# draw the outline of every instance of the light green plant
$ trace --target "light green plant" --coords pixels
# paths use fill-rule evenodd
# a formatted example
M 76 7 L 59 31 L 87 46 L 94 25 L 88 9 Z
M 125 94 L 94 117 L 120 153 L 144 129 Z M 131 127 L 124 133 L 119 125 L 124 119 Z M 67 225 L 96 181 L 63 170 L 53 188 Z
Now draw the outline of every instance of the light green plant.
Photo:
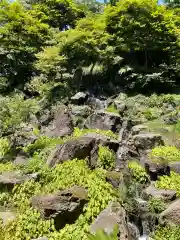
M 99 134 L 106 135 L 104 136 L 110 137 L 116 139 L 117 139 L 118 136 L 110 130 L 93 129 L 80 129 L 76 127 L 74 129 L 73 137 L 79 137 L 91 132 L 93 132 Z
M 113 150 L 110 150 L 108 147 L 100 145 L 99 147 L 98 156 L 98 164 L 99 166 L 104 168 L 105 169 L 111 169 L 115 166 L 116 156 Z
M 107 234 L 102 230 L 97 231 L 96 234 L 89 234 L 88 236 L 88 240 L 118 240 L 118 235 L 119 231 L 118 227 L 119 226 L 115 227 L 113 232 L 109 234 Z
M 157 188 L 164 189 L 171 189 L 176 191 L 177 196 L 180 196 L 180 183 L 179 185 L 180 179 L 180 175 L 174 172 L 173 173 L 172 171 L 170 176 L 162 176 L 157 180 L 155 185 Z
M 9 153 L 10 149 L 10 144 L 7 138 L 0 138 L 0 157 L 3 157 Z
M 14 168 L 14 166 L 12 162 L 8 162 L 4 163 L 0 163 L 0 173 L 7 171 L 12 171 Z
M 174 146 L 159 146 L 152 149 L 152 150 L 150 154 L 149 155 L 152 160 L 152 161 L 157 162 L 167 163 L 169 162 L 180 161 L 180 150 L 178 149 Z
M 158 226 L 154 233 L 152 234 L 152 238 L 155 240 L 179 240 L 180 238 L 180 226 L 168 226 L 164 227 Z
M 138 162 L 134 161 L 130 161 L 128 164 L 128 168 L 130 169 L 132 176 L 134 179 L 136 181 L 140 183 L 146 183 L 148 180 L 148 176 L 145 170 Z
M 110 104 L 112 105 L 109 105 L 106 109 L 107 112 L 111 112 L 114 113 L 119 114 L 119 110 L 116 108 L 115 108 L 114 104 Z
M 155 198 L 153 197 L 149 199 L 148 204 L 148 208 L 150 212 L 158 214 L 159 213 L 160 213 L 165 210 L 167 206 L 166 206 L 165 202 L 161 199 L 159 198 Z

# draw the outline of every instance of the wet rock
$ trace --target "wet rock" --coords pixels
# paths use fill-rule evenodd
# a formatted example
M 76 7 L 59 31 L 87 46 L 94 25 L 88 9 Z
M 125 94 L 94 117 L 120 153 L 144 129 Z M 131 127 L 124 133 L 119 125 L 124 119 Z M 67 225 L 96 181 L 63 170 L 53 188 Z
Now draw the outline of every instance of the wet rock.
M 165 201 L 167 200 L 171 200 L 171 201 L 176 199 L 176 191 L 172 190 L 164 189 L 158 189 L 151 185 L 145 189 L 144 192 L 145 196 L 148 198 L 152 197 L 157 198 L 159 198 Z
M 24 183 L 25 182 L 31 180 L 36 180 L 38 177 L 38 173 L 29 174 L 25 175 L 22 175 L 20 172 L 16 171 L 12 172 L 14 171 L 10 172 L 3 172 L 0 176 L 0 188 L 6 188 L 10 190 L 12 190 L 15 185 Z
M 163 211 L 160 215 L 160 217 L 161 221 L 167 223 L 167 224 L 171 224 L 180 225 L 180 198 L 170 204 L 167 209 Z
M 47 164 L 51 167 L 59 163 L 77 158 L 80 159 L 84 159 L 87 157 L 89 157 L 89 165 L 91 166 L 95 166 L 97 161 L 98 153 L 98 143 L 97 143 L 95 138 L 88 137 L 84 136 L 81 137 L 73 140 L 70 140 L 61 145 L 58 145 L 54 151 L 49 157 L 47 161 Z
M 71 100 L 72 104 L 78 105 L 82 105 L 85 104 L 85 103 L 88 99 L 88 93 L 80 92 L 76 93 L 72 98 L 71 96 Z
M 32 206 L 38 209 L 40 212 L 43 219 L 54 219 L 55 226 L 57 230 L 63 228 L 66 224 L 70 224 L 74 223 L 82 212 L 84 206 L 87 201 L 87 193 L 85 189 L 81 187 L 77 186 L 73 186 L 72 188 L 49 195 L 41 196 L 34 196 L 32 199 Z
M 73 131 L 73 122 L 71 116 L 70 110 L 65 106 L 61 106 L 57 112 L 54 116 L 53 120 L 47 125 L 49 126 L 43 127 L 42 128 L 42 133 L 47 136 L 50 137 L 62 137 L 67 135 L 71 135 Z
M 151 149 L 155 147 L 160 145 L 164 145 L 164 141 L 162 139 L 161 135 L 157 134 L 149 133 L 139 133 L 141 134 L 134 135 L 133 138 L 134 143 L 135 147 L 141 150 L 146 150 Z
M 144 125 L 136 125 L 132 127 L 132 133 L 133 135 L 137 135 L 138 134 L 146 131 L 147 132 L 148 127 Z
M 88 117 L 85 123 L 85 127 L 91 129 L 111 130 L 114 132 L 116 132 L 120 130 L 121 128 L 122 120 L 119 114 L 102 111 L 95 111 L 93 114 Z
M 15 212 L 7 211 L 1 212 L 0 210 L 0 218 L 2 221 L 4 226 L 5 225 L 6 225 L 11 221 L 15 220 L 16 216 Z
M 126 220 L 125 212 L 124 210 L 119 203 L 111 203 L 108 208 L 104 209 L 97 217 L 94 222 L 95 223 L 92 223 L 90 227 L 90 231 L 94 234 L 99 230 L 104 230 L 108 235 L 112 233 L 114 229 L 114 227 L 118 225 L 119 227 L 120 236 L 119 240 L 129 240 L 131 239 L 130 236 Z
M 128 226 L 130 235 L 133 240 L 139 240 L 140 236 L 140 233 L 136 225 L 132 223 L 128 222 Z

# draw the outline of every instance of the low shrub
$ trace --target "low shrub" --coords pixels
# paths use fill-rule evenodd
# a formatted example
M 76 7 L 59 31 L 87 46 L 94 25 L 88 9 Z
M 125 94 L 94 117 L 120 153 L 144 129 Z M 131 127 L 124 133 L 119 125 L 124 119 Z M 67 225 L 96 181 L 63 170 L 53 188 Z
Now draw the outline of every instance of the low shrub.
M 101 146 L 100 144 L 98 154 L 98 164 L 99 166 L 104 168 L 105 169 L 111 169 L 115 166 L 116 156 L 113 150 L 111 150 L 107 147 L 105 146 Z
M 156 230 L 152 235 L 152 238 L 155 240 L 179 240 L 180 238 L 180 226 L 168 226 L 164 227 L 158 226 Z
M 170 176 L 162 176 L 156 181 L 155 185 L 157 188 L 164 189 L 168 189 L 175 190 L 178 197 L 180 196 L 180 175 L 176 173 L 173 172 L 172 171 Z
M 148 208 L 150 212 L 158 214 L 159 213 L 160 213 L 166 209 L 166 205 L 162 199 L 158 198 L 156 198 L 152 197 L 148 202 Z
M 106 109 L 107 112 L 111 112 L 114 113 L 119 114 L 119 110 L 115 108 L 114 104 L 110 104 L 112 105 L 109 105 Z
M 180 161 L 180 150 L 178 149 L 174 146 L 159 146 L 152 149 L 152 150 L 150 154 L 149 155 L 152 160 L 152 161 L 157 162 L 167 163 L 169 162 Z
M 132 176 L 134 180 L 140 183 L 146 183 L 148 180 L 148 176 L 145 170 L 138 162 L 134 161 L 130 161 L 128 164 L 128 168 L 130 169 Z

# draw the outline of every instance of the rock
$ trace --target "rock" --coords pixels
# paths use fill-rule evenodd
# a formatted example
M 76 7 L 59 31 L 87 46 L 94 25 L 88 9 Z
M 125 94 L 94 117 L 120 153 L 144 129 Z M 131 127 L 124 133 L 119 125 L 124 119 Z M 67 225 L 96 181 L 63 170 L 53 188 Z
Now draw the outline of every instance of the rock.
M 152 181 L 156 181 L 157 180 L 159 176 L 167 175 L 168 177 L 170 174 L 170 167 L 166 164 L 157 163 L 150 161 L 152 160 L 146 159 L 144 163 L 143 163 L 141 159 L 141 164 L 144 166 L 147 173 L 150 177 L 151 182 Z
M 147 132 L 148 127 L 144 125 L 136 125 L 132 127 L 132 134 L 135 135 L 136 135 L 145 131 Z
M 172 162 L 168 164 L 171 170 L 172 171 L 173 171 L 180 174 L 180 162 Z
M 26 153 L 22 152 L 20 152 L 16 157 L 14 161 L 14 164 L 17 165 L 27 165 L 29 161 L 28 155 Z
M 48 238 L 46 237 L 40 237 L 35 239 L 30 239 L 33 240 L 48 240 Z
M 140 236 L 140 233 L 136 225 L 132 223 L 128 222 L 128 226 L 131 238 L 134 240 L 139 240 Z
M 17 171 L 13 172 L 13 171 L 11 172 L 3 172 L 0 176 L 0 187 L 4 188 L 4 187 L 10 190 L 12 190 L 13 187 L 17 184 L 21 184 L 25 182 L 26 181 L 32 180 L 36 180 L 38 177 L 38 173 L 29 174 L 25 175 L 23 175 L 19 172 Z
M 164 120 L 165 123 L 169 125 L 176 124 L 178 121 L 178 117 L 176 116 L 165 116 L 163 120 Z
M 71 105 L 71 110 L 72 108 L 71 112 L 73 116 L 86 118 L 87 117 L 92 113 L 92 109 L 87 105 L 77 106 L 79 105 Z
M 93 132 L 90 132 L 88 133 L 82 136 L 85 136 L 83 137 L 93 138 L 100 144 L 104 146 L 108 146 L 109 148 L 115 152 L 117 152 L 117 151 L 119 147 L 119 142 L 116 140 L 109 137 L 105 135 Z
M 61 145 L 58 145 L 52 154 L 53 155 L 50 155 L 47 161 L 48 166 L 52 167 L 57 164 L 66 161 L 71 160 L 76 158 L 80 159 L 84 159 L 87 157 L 89 157 L 90 161 L 89 162 L 90 166 L 95 166 L 97 161 L 98 153 L 98 145 L 95 138 L 88 137 L 84 136 L 81 137 L 76 139 L 70 140 Z
M 122 182 L 123 177 L 122 173 L 114 171 L 107 171 L 106 176 L 106 181 L 110 183 L 114 188 L 118 188 L 119 186 Z
M 107 103 L 106 99 L 101 99 L 93 97 L 89 97 L 87 103 L 89 105 L 94 109 L 99 110 L 103 110 L 107 107 Z
M 135 210 L 141 214 L 145 212 L 148 212 L 148 202 L 140 198 L 136 198 L 134 199 L 137 207 L 137 210 Z
M 15 220 L 16 216 L 17 215 L 13 212 L 9 211 L 5 211 L 1 212 L 0 210 L 0 219 L 2 219 L 3 225 L 6 225 L 11 221 Z
M 111 130 L 114 132 L 116 132 L 120 130 L 121 128 L 122 120 L 119 114 L 102 111 L 95 111 L 93 114 L 88 117 L 85 123 L 85 127 L 91 129 Z
M 135 147 L 141 150 L 146 150 L 151 149 L 155 147 L 160 145 L 164 145 L 164 141 L 162 139 L 161 135 L 157 134 L 149 133 L 139 133 L 141 134 L 134 135 L 133 138 L 134 143 Z
M 72 105 L 73 104 L 77 105 L 81 105 L 85 104 L 85 103 L 88 99 L 88 94 L 83 92 L 79 92 L 77 93 L 72 97 L 71 98 Z
M 165 201 L 168 200 L 168 201 L 170 200 L 171 201 L 176 199 L 176 191 L 172 190 L 164 189 L 158 189 L 151 185 L 145 189 L 144 192 L 144 193 L 147 198 L 153 197 L 155 198 L 159 198 Z
M 124 113 L 124 112 L 126 109 L 126 104 L 123 102 L 116 100 L 114 102 L 115 107 L 119 112 L 120 113 Z
M 38 209 L 40 212 L 43 219 L 54 219 L 55 226 L 57 230 L 62 228 L 67 224 L 71 224 L 75 222 L 79 216 L 83 211 L 84 206 L 87 201 L 87 191 L 83 188 L 78 186 L 74 186 L 70 188 L 70 189 L 58 192 L 50 195 L 40 196 L 34 196 L 32 199 L 32 206 Z
M 168 223 L 166 224 L 171 224 L 180 225 L 180 198 L 176 200 L 169 205 L 168 208 L 161 213 L 160 216 L 161 221 Z
M 69 109 L 65 106 L 61 106 L 55 115 L 53 120 L 49 123 L 47 127 L 42 128 L 42 133 L 48 136 L 49 137 L 63 137 L 69 135 L 71 135 L 73 132 L 73 123 Z
M 120 240 L 130 240 L 130 237 L 127 224 L 124 210 L 119 203 L 111 203 L 108 208 L 104 209 L 97 217 L 94 222 L 94 223 L 91 224 L 90 229 L 91 233 L 95 234 L 98 230 L 104 230 L 108 235 L 112 233 L 114 229 L 114 227 L 118 225 L 120 234 Z

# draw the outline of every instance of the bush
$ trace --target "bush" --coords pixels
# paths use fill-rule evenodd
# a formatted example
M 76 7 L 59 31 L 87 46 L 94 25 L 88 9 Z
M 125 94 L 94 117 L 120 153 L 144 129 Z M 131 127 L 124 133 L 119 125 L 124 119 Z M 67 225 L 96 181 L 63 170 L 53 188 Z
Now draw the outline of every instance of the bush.
M 105 233 L 106 232 L 99 230 L 101 231 L 97 231 L 95 235 L 93 234 L 89 234 L 88 236 L 88 240 L 118 240 L 118 235 L 119 231 L 118 227 L 119 226 L 115 227 L 113 232 L 110 234 L 109 235 Z
M 106 110 L 107 112 L 111 112 L 114 113 L 119 114 L 119 110 L 115 108 L 114 104 L 112 104 L 108 106 Z
M 164 189 L 171 189 L 176 191 L 177 196 L 180 196 L 180 175 L 176 173 L 173 172 L 172 171 L 170 176 L 162 176 L 157 180 L 155 185 L 157 188 Z
M 105 169 L 111 169 L 115 166 L 116 156 L 113 150 L 111 150 L 107 147 L 101 146 L 100 144 L 98 154 L 98 164 L 99 166 L 104 168 Z
M 167 163 L 170 162 L 180 161 L 180 150 L 178 149 L 174 146 L 159 146 L 152 149 L 152 150 L 150 154 L 149 155 L 152 160 L 152 161 L 157 162 Z
M 1 158 L 7 155 L 10 151 L 10 144 L 7 138 L 0 138 L 0 158 Z
M 128 168 L 130 169 L 132 176 L 134 179 L 136 181 L 140 183 L 146 183 L 148 180 L 148 176 L 144 168 L 135 161 L 132 161 L 128 163 Z
M 160 227 L 157 227 L 156 231 L 152 234 L 152 238 L 155 240 L 179 240 L 180 238 L 180 226 L 168 226 L 164 227 L 158 226 Z
M 159 213 L 160 213 L 166 209 L 166 205 L 162 199 L 158 198 L 156 198 L 152 197 L 148 202 L 148 208 L 150 212 L 158 214 Z
M 40 173 L 44 172 L 44 175 L 40 174 L 40 181 L 36 182 L 32 180 L 19 185 L 15 186 L 12 192 L 9 200 L 12 205 L 13 206 L 17 207 L 18 215 L 16 219 L 10 224 L 3 228 L 4 240 L 22 240 L 36 238 L 45 235 L 53 240 L 59 239 L 66 240 L 70 240 L 74 239 L 83 240 L 87 239 L 86 234 L 89 230 L 89 225 L 100 212 L 108 206 L 109 202 L 116 199 L 116 193 L 112 188 L 110 184 L 106 182 L 106 172 L 102 169 L 90 170 L 84 160 L 72 160 L 58 165 L 54 168 L 50 169 L 43 165 L 39 165 L 41 169 Z M 61 230 L 59 232 L 54 229 L 53 221 L 45 221 L 40 218 L 40 213 L 30 207 L 30 200 L 33 195 L 40 194 L 46 194 L 51 193 L 71 187 L 73 184 L 82 186 L 87 189 L 88 197 L 88 204 L 84 209 L 83 213 L 74 224 L 67 225 Z M 34 166 L 32 172 L 39 169 Z

